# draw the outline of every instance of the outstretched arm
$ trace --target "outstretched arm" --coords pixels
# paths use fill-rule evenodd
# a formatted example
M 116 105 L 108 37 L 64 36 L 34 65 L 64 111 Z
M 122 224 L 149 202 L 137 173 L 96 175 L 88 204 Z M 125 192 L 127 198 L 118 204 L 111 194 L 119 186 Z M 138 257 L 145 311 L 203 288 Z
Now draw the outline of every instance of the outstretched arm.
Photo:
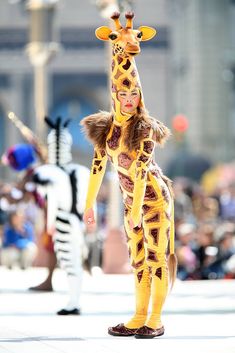
M 94 155 L 90 174 L 88 190 L 86 200 L 86 204 L 84 216 L 84 221 L 86 225 L 91 226 L 93 224 L 95 224 L 93 207 L 97 197 L 105 172 L 107 161 L 107 156 L 105 150 L 103 149 L 94 148 Z
M 133 197 L 133 204 L 130 219 L 130 225 L 132 228 L 137 226 L 141 223 L 142 208 L 146 187 L 146 178 L 149 164 L 152 159 L 154 151 L 155 145 L 155 141 L 153 138 L 154 131 L 151 129 L 147 137 L 141 140 L 139 149 L 136 161 L 135 176 L 134 188 Z

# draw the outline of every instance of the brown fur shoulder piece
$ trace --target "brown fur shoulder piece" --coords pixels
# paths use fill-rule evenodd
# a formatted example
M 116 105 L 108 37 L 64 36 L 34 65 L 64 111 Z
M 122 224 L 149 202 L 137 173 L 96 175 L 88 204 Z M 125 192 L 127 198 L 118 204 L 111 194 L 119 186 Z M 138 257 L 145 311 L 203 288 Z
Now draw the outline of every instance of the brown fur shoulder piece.
M 93 114 L 86 117 L 81 120 L 80 124 L 83 128 L 83 130 L 88 139 L 92 143 L 98 147 L 98 148 L 103 149 L 105 148 L 106 140 L 106 138 L 110 130 L 113 119 L 113 117 L 111 113 L 103 111 L 98 112 L 100 113 Z
M 132 118 L 132 122 L 128 126 L 125 137 L 125 143 L 129 150 L 135 150 L 139 148 L 140 141 L 148 136 L 150 129 L 154 129 L 154 136 L 153 134 L 155 140 L 158 144 L 163 145 L 170 136 L 171 134 L 170 130 L 161 122 L 150 116 L 146 110 L 144 110 L 137 115 Z

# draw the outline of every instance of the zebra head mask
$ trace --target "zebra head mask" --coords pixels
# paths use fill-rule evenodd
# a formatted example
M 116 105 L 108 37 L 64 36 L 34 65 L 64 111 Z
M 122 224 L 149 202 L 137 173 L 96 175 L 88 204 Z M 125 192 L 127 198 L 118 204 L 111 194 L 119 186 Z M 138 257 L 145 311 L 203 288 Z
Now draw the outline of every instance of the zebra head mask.
M 51 129 L 49 133 L 47 138 L 48 150 L 48 160 L 49 164 L 51 164 L 63 167 L 72 161 L 71 147 L 73 142 L 72 137 L 67 127 L 70 122 L 70 118 L 63 123 L 61 117 L 57 117 L 56 121 L 52 121 L 50 118 L 46 117 L 45 120 L 47 124 Z

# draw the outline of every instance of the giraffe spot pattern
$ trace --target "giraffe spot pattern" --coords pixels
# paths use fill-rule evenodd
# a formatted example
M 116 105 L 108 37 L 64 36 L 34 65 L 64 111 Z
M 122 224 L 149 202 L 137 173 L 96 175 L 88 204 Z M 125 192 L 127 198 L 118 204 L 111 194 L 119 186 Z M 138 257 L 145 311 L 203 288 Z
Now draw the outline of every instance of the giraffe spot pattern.
M 143 248 L 143 239 L 141 239 L 136 245 L 136 254 L 138 255 Z
M 103 148 L 100 152 L 100 153 L 103 159 L 104 156 L 105 158 L 106 153 L 104 149 Z
M 134 70 L 133 69 L 131 73 L 132 77 L 135 77 L 136 75 L 136 71 Z
M 130 80 L 127 78 L 125 78 L 122 83 L 122 84 L 128 88 L 130 88 L 131 84 Z
M 127 59 L 126 64 L 125 64 L 122 66 L 124 70 L 128 70 L 130 68 L 131 64 L 132 63 L 128 60 L 130 59 Z
M 119 80 L 118 79 L 122 74 L 122 73 L 118 68 L 116 75 L 114 76 L 115 80 Z
M 132 158 L 126 153 L 121 153 L 120 155 L 119 153 L 118 160 L 118 165 L 126 169 L 129 169 L 132 163 Z
M 158 198 L 156 193 L 154 189 L 151 185 L 147 185 L 146 188 L 144 199 L 145 200 L 157 200 Z
M 147 222 L 145 223 L 153 223 L 161 221 L 160 220 L 160 213 L 159 212 L 157 213 L 153 216 L 145 221 Z
M 119 142 L 121 135 L 121 127 L 117 126 L 114 126 L 111 137 L 107 141 L 107 145 L 108 143 L 109 148 L 114 150 L 118 148 L 119 144 Z
M 129 192 L 133 192 L 134 187 L 134 183 L 131 179 L 131 178 L 125 175 L 120 172 L 118 172 L 118 174 L 121 186 L 126 190 Z
M 119 65 L 122 63 L 123 59 L 122 57 L 118 56 L 117 59 Z
M 156 251 L 150 249 L 146 250 L 148 251 L 147 260 L 155 262 L 158 262 Z
M 160 177 L 160 173 L 158 169 L 156 168 L 158 167 L 154 167 L 151 171 L 151 174 L 155 176 L 155 177 L 159 179 Z
M 150 230 L 150 234 L 153 239 L 153 243 L 154 245 L 158 245 L 159 239 L 159 230 L 160 232 L 159 228 L 155 228 Z
M 142 270 L 137 273 L 137 277 L 139 284 L 141 282 L 144 270 Z
M 141 162 L 146 163 L 148 161 L 149 157 L 148 157 L 143 154 L 141 154 L 140 158 L 139 156 L 139 161 L 143 161 Z
M 155 273 L 155 277 L 156 275 L 161 281 L 162 277 L 162 268 L 161 267 L 157 269 Z
M 148 213 L 148 212 L 151 208 L 151 206 L 149 206 L 145 204 L 142 206 L 143 212 L 144 215 Z
M 127 196 L 125 200 L 125 204 L 131 206 L 133 203 L 133 198 L 129 196 Z
M 139 261 L 136 263 L 135 262 L 133 259 L 132 266 L 133 268 L 137 269 L 143 265 L 144 263 L 144 257 L 143 259 Z
M 151 154 L 154 148 L 154 143 L 151 141 L 144 141 L 144 147 L 143 149 L 146 153 Z
M 146 175 L 146 171 L 144 170 L 142 170 L 141 173 L 141 179 L 144 180 Z
M 139 233 L 139 232 L 142 228 L 137 226 L 133 228 L 133 232 L 135 233 Z

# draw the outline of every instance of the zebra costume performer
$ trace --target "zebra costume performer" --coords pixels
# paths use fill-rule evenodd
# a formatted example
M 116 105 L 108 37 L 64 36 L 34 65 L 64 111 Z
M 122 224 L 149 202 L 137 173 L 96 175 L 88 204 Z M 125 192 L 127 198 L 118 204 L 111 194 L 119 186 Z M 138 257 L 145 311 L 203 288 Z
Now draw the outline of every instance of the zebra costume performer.
M 35 169 L 33 180 L 37 185 L 37 191 L 47 199 L 47 231 L 53 235 L 54 250 L 60 267 L 66 271 L 68 279 L 69 291 L 69 299 L 67 307 L 57 312 L 58 315 L 80 314 L 79 303 L 81 291 L 83 269 L 82 265 L 88 254 L 84 238 L 84 225 L 82 221 L 82 217 L 85 206 L 86 193 L 88 188 L 89 171 L 86 167 L 76 164 L 71 163 L 72 159 L 71 150 L 72 142 L 72 138 L 67 128 L 69 120 L 63 123 L 60 117 L 55 123 L 48 118 L 45 119 L 51 130 L 47 138 L 48 146 L 48 164 L 42 165 Z

